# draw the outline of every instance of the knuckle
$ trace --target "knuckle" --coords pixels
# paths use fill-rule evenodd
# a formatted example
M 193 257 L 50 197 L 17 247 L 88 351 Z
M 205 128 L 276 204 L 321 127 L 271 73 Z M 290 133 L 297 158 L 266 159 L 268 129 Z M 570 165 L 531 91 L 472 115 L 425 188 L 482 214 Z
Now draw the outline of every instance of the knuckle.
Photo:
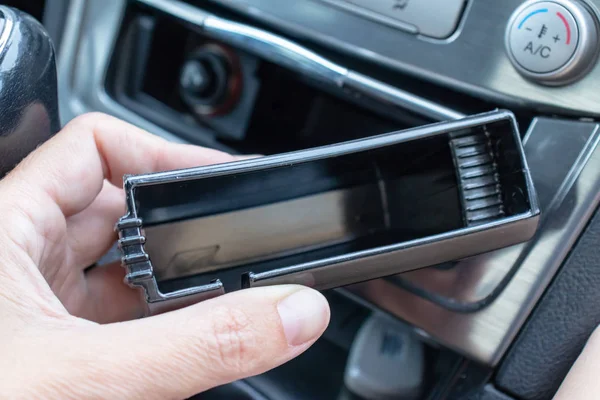
M 213 345 L 212 360 L 225 370 L 234 373 L 238 373 L 251 368 L 255 358 L 253 355 L 257 343 L 256 332 L 253 330 L 250 317 L 242 310 L 229 307 L 223 306 L 213 309 L 211 321 L 211 330 Z
M 99 112 L 87 112 L 89 113 L 82 114 L 75 117 L 70 123 L 70 125 L 81 126 L 94 126 L 97 122 L 103 120 L 111 118 L 109 115 Z
M 72 140 L 79 142 L 82 134 L 94 137 L 104 130 L 99 128 L 112 123 L 115 119 L 113 116 L 99 112 L 89 112 L 77 116 L 70 121 L 57 135 L 67 136 Z

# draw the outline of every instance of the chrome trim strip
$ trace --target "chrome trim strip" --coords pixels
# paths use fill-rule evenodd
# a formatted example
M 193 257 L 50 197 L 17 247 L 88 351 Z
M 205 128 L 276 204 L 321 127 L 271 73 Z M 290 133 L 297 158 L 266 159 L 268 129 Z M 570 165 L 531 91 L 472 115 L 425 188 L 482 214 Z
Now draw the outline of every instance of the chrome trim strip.
M 345 79 L 344 86 L 379 102 L 385 104 L 391 105 L 437 120 L 461 119 L 467 115 L 417 96 L 405 91 L 373 79 L 359 73 L 353 71 L 349 71 Z
M 213 16 L 208 16 L 205 21 L 202 32 L 209 36 L 258 55 L 272 62 L 312 78 L 322 79 L 327 82 L 333 82 L 340 86 L 348 70 L 289 40 L 263 30 Z M 187 13 L 171 14 L 189 22 Z M 156 2 L 162 0 L 149 0 Z

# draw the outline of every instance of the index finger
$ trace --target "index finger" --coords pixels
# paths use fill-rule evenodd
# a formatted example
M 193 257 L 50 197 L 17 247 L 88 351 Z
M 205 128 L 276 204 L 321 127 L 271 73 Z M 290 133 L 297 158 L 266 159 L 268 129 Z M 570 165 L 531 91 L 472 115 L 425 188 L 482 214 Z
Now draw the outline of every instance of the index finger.
M 75 118 L 56 135 L 26 158 L 6 179 L 20 179 L 32 189 L 39 189 L 58 205 L 66 217 L 76 214 L 90 205 L 102 188 L 104 178 L 117 186 L 122 186 L 122 179 L 124 174 L 137 174 L 233 161 L 236 157 L 220 151 L 191 145 L 172 143 L 113 117 L 98 113 L 91 113 Z

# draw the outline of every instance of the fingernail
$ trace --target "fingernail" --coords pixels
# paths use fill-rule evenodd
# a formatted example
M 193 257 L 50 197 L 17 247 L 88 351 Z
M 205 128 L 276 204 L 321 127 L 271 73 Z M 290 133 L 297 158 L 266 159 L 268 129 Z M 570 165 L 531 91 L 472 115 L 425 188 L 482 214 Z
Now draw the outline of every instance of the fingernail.
M 286 338 L 289 345 L 294 346 L 300 345 L 316 338 L 324 331 L 328 323 L 329 317 L 329 307 L 327 302 L 323 296 L 316 291 L 309 289 L 303 289 L 296 292 L 279 302 L 278 307 L 278 312 L 280 316 Z

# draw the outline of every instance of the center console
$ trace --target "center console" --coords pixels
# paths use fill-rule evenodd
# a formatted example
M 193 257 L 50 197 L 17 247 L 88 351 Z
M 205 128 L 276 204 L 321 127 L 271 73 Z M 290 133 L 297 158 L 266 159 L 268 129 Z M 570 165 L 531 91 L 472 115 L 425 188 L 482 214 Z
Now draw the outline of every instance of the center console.
M 600 197 L 600 130 L 596 120 L 600 113 L 600 67 L 596 62 L 598 54 L 598 0 L 591 1 L 447 0 L 297 0 L 229 0 L 221 1 L 145 0 L 129 1 L 71 0 L 66 16 L 58 54 L 59 94 L 63 123 L 86 111 L 105 111 L 171 140 L 202 145 L 234 153 L 267 155 L 313 148 L 503 108 L 513 110 L 519 124 L 525 152 L 542 213 L 537 234 L 528 242 L 472 257 L 344 287 L 329 293 L 335 315 L 348 315 L 347 322 L 333 322 L 328 335 L 340 353 L 339 368 L 333 368 L 330 383 L 342 386 L 340 374 L 353 340 L 367 314 L 373 310 L 427 343 L 426 356 L 456 376 L 469 375 L 484 383 L 505 358 L 542 295 L 557 273 L 597 208 Z M 282 378 L 281 371 L 239 384 L 239 391 L 268 390 L 265 381 Z M 451 386 L 448 375 L 430 368 L 425 375 L 439 383 L 428 398 L 450 398 L 436 391 Z M 309 375 L 320 350 L 314 350 L 297 368 Z

